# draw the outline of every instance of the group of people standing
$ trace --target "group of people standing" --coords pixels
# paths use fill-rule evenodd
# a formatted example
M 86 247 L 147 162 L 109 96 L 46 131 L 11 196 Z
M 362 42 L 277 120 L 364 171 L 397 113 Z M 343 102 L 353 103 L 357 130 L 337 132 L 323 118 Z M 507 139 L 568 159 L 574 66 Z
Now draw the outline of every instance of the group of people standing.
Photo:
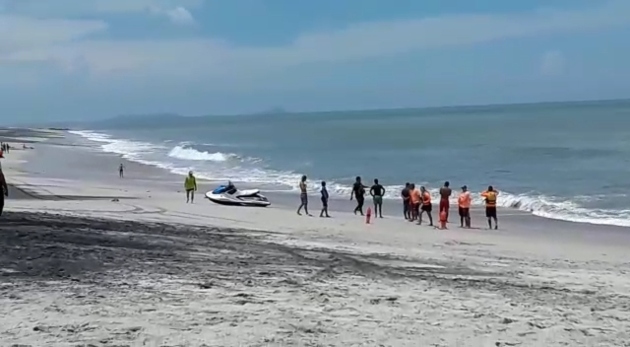
M 422 223 L 424 213 L 428 216 L 429 225 L 433 227 L 433 217 L 432 213 L 433 207 L 431 193 L 423 186 L 418 187 L 413 183 L 407 182 L 400 193 L 403 203 L 403 214 L 405 219 L 411 222 L 417 221 L 417 225 Z M 361 178 L 357 176 L 350 195 L 350 200 L 356 199 L 357 205 L 354 210 L 354 214 L 364 215 L 363 208 L 365 201 L 365 196 L 369 193 L 373 200 L 375 217 L 383 218 L 382 210 L 383 200 L 386 190 L 380 183 L 378 179 L 374 179 L 374 184 L 370 187 L 363 184 Z M 497 206 L 497 197 L 499 192 L 490 186 L 481 194 L 485 204 L 485 215 L 490 229 L 498 229 Z M 458 197 L 458 210 L 461 228 L 471 228 L 471 222 L 470 209 L 472 202 L 471 194 L 466 185 L 463 185 Z M 439 205 L 439 217 L 441 228 L 445 228 L 448 221 L 452 191 L 450 187 L 450 182 L 446 181 L 439 191 L 440 198 Z M 301 215 L 302 208 L 309 217 L 308 207 L 307 176 L 303 175 L 299 184 L 301 202 L 296 214 Z M 322 206 L 319 217 L 329 217 L 328 208 L 329 194 L 326 187 L 326 182 L 322 180 L 320 190 Z
M 384 187 L 379 183 L 378 179 L 374 179 L 374 183 L 371 187 L 365 186 L 362 182 L 361 177 L 357 176 L 351 192 L 350 200 L 356 200 L 357 204 L 354 210 L 355 216 L 358 212 L 362 216 L 364 216 L 363 208 L 365 201 L 365 195 L 369 192 L 373 199 L 375 217 L 383 218 L 382 210 L 383 200 L 386 191 Z M 306 215 L 311 216 L 308 211 L 307 175 L 303 175 L 299 184 L 301 202 L 296 213 L 302 216 L 301 212 L 303 208 Z M 322 180 L 320 190 L 322 206 L 320 213 L 320 217 L 330 218 L 328 211 L 328 203 L 330 196 L 327 190 L 326 182 Z

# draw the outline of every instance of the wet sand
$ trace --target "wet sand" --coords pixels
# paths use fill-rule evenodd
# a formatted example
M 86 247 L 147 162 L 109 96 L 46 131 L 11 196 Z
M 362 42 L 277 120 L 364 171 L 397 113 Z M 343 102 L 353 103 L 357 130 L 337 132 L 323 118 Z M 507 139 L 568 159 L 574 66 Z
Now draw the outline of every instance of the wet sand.
M 91 173 L 62 160 L 51 172 L 68 171 L 68 179 L 48 174 L 45 166 L 34 169 L 42 144 L 33 151 L 19 154 L 2 162 L 13 190 L 0 226 L 0 338 L 1 345 L 66 346 L 627 346 L 630 339 L 630 263 L 627 257 L 628 237 L 623 228 L 610 228 L 542 220 L 519 213 L 502 219 L 502 230 L 439 230 L 402 221 L 392 215 L 367 226 L 362 219 L 339 209 L 332 220 L 298 216 L 286 206 L 263 209 L 243 209 L 214 205 L 200 198 L 194 205 L 184 204 L 178 185 L 152 171 L 122 180 Z M 572 230 L 582 237 L 570 237 Z

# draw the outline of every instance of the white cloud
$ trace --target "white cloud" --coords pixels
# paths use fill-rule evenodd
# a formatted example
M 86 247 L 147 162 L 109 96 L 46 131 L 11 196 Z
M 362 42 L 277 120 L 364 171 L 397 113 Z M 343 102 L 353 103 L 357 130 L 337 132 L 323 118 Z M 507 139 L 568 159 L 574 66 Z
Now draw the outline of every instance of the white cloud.
M 465 14 L 407 20 L 363 23 L 351 25 L 341 30 L 299 35 L 290 45 L 263 47 L 240 47 L 216 39 L 198 38 L 183 40 L 146 40 L 122 41 L 89 39 L 85 36 L 105 28 L 101 22 L 21 20 L 22 30 L 0 30 L 0 42 L 11 41 L 16 48 L 0 53 L 0 62 L 53 62 L 67 69 L 78 62 L 95 76 L 106 76 L 113 72 L 132 74 L 150 73 L 166 77 L 173 75 L 182 77 L 219 76 L 252 74 L 309 63 L 352 61 L 400 54 L 410 51 L 440 47 L 473 45 L 496 40 L 608 28 L 630 24 L 630 1 L 618 0 L 579 10 L 549 10 L 520 14 Z M 169 3 L 146 0 L 122 0 L 114 5 L 105 1 L 84 0 L 92 4 L 100 3 L 106 11 L 137 9 L 150 2 L 157 9 Z M 190 20 L 183 11 L 178 11 L 173 18 L 186 22 Z
M 194 24 L 195 22 L 194 18 L 190 12 L 185 8 L 181 6 L 177 6 L 177 7 L 169 9 L 170 8 L 151 7 L 150 10 L 153 14 L 165 16 L 172 22 L 179 25 L 187 25 Z
M 0 7 L 15 14 L 25 15 L 46 16 L 58 16 L 69 17 L 100 14 L 115 13 L 137 13 L 148 12 L 151 8 L 172 9 L 176 8 L 180 6 L 187 8 L 195 8 L 203 4 L 204 0 L 0 0 Z
M 561 51 L 555 50 L 551 50 L 544 53 L 541 58 L 540 65 L 540 70 L 543 75 L 548 76 L 556 76 L 562 74 L 564 71 L 565 63 L 565 59 L 564 55 Z

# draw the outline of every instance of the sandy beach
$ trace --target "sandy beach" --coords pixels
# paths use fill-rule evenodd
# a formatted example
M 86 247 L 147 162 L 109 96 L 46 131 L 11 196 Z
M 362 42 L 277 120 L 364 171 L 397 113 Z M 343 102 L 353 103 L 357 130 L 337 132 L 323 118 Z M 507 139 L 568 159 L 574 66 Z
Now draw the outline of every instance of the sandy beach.
M 452 224 L 447 232 L 402 221 L 398 204 L 386 202 L 386 218 L 367 225 L 363 219 L 353 215 L 350 201 L 331 201 L 333 219 L 299 216 L 294 213 L 299 197 L 281 193 L 268 194 L 274 205 L 265 209 L 217 206 L 201 197 L 213 184 L 202 181 L 195 204 L 186 204 L 182 191 L 183 178 L 129 161 L 125 180 L 117 178 L 118 157 L 66 144 L 55 136 L 44 142 L 34 140 L 45 135 L 26 133 L 6 135 L 11 141 L 32 143 L 33 150 L 14 150 L 1 163 L 11 189 L 0 224 L 0 345 L 6 346 L 449 346 L 630 346 L 630 261 L 628 257 L 630 234 L 626 228 L 571 223 L 544 219 L 518 211 L 500 210 L 500 230 L 463 230 Z M 480 210 L 474 210 L 473 224 L 485 226 Z M 319 212 L 318 200 L 314 198 L 313 215 Z

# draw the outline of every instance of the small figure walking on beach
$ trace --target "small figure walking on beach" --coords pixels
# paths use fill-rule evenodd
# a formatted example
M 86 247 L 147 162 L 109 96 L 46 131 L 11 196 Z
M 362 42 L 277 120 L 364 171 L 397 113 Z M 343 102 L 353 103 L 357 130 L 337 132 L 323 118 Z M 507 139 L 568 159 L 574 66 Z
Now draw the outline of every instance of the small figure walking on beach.
M 385 192 L 385 188 L 379 183 L 378 179 L 374 179 L 374 185 L 370 189 L 370 194 L 373 198 L 374 209 L 375 213 L 375 218 L 378 217 L 383 218 L 382 212 L 383 198 Z
M 401 196 L 403 203 L 403 214 L 405 219 L 407 220 L 411 220 L 411 212 L 410 191 L 410 184 L 408 181 L 406 184 L 405 182 L 405 186 L 401 191 Z
M 189 203 L 194 203 L 194 194 L 197 189 L 197 185 L 195 175 L 194 177 L 193 171 L 189 171 L 188 175 L 186 176 L 184 184 L 186 193 L 186 202 Z
M 357 206 L 354 211 L 355 216 L 358 211 L 362 217 L 363 215 L 364 217 L 363 208 L 366 190 L 367 187 L 362 184 L 360 176 L 357 176 L 351 192 L 350 200 L 354 200 L 352 199 L 356 196 Z
M 492 229 L 492 219 L 495 223 L 494 229 L 496 230 L 498 229 L 497 206 L 496 207 L 498 193 L 500 192 L 496 191 L 491 184 L 486 191 L 480 194 L 484 199 L 486 207 L 485 211 L 488 223 L 490 229 Z
M 120 178 L 124 178 L 124 167 L 123 163 L 120 163 L 119 168 L 119 176 Z
M 421 194 L 422 204 L 421 211 L 419 217 L 418 224 L 420 225 L 422 222 L 422 215 L 426 212 L 427 215 L 429 219 L 429 226 L 433 226 L 432 209 L 431 196 L 424 186 L 421 186 L 420 190 Z
M 451 190 L 449 181 L 446 181 L 443 187 L 439 190 L 440 198 L 439 209 L 439 213 L 445 211 L 447 220 L 448 220 L 450 205 L 450 200 L 449 200 L 452 193 L 452 190 Z
M 321 185 L 321 191 L 320 189 L 321 196 L 322 208 L 319 217 L 323 217 L 330 218 L 330 216 L 328 213 L 328 206 L 329 194 L 326 187 L 326 182 L 322 180 Z
M 471 207 L 471 197 L 466 185 L 461 187 L 462 190 L 458 198 L 458 205 L 460 220 L 460 225 L 463 229 L 465 227 L 467 228 L 471 228 L 470 205 Z
M 306 182 L 308 177 L 304 174 L 301 178 L 299 185 L 300 193 L 300 197 L 301 203 L 298 208 L 297 213 L 299 215 L 301 215 L 301 211 L 303 207 L 306 214 L 306 215 L 311 216 L 311 215 L 308 211 L 308 201 L 307 186 Z

